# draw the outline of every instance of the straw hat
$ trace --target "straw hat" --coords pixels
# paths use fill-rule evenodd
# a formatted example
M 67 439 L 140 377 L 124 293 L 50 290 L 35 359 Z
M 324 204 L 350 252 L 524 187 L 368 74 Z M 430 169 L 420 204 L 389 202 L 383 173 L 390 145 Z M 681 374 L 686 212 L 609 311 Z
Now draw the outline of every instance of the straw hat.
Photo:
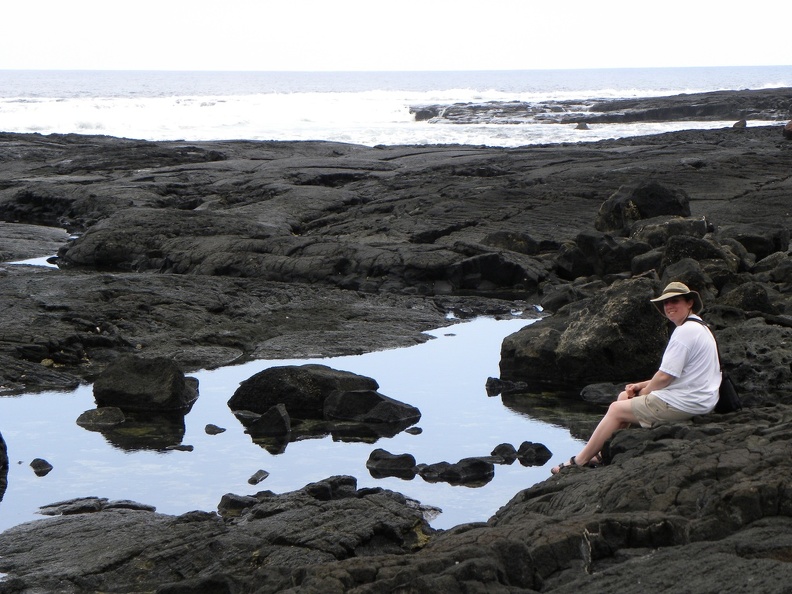
M 692 313 L 697 314 L 701 312 L 703 308 L 703 303 L 699 293 L 688 288 L 688 286 L 680 282 L 670 282 L 665 288 L 659 297 L 650 300 L 662 315 L 664 311 L 663 301 L 675 297 L 687 296 L 693 299 L 694 303 Z

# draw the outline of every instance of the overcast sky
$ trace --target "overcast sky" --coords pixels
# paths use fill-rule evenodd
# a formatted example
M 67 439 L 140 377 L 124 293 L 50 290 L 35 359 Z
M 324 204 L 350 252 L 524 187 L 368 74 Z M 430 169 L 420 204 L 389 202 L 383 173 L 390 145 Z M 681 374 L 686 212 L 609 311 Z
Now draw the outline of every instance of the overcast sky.
M 566 1 L 538 0 L 276 0 L 4 0 L 2 8 L 0 43 L 0 69 L 285 70 L 467 70 L 626 67 L 775 65 L 792 65 L 792 43 L 789 36 L 789 0 L 755 0 L 739 5 L 711 0 L 669 0 L 646 2 L 634 0 Z

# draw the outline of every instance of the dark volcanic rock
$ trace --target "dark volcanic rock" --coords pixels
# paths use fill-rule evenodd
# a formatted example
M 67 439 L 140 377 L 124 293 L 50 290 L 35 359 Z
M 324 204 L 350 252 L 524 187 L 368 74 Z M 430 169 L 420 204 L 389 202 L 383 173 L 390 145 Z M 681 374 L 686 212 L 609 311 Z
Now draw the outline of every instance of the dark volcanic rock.
M 334 421 L 354 421 L 364 423 L 413 424 L 419 421 L 421 416 L 420 411 L 414 407 L 385 396 L 374 390 L 364 390 L 342 391 L 338 390 L 330 393 L 324 402 L 324 419 Z
M 126 356 L 118 359 L 96 378 L 93 388 L 94 397 L 99 407 L 112 406 L 119 408 L 123 411 L 145 411 L 156 412 L 167 411 L 188 412 L 198 397 L 196 378 L 187 378 L 173 361 L 163 358 L 151 359 L 133 356 Z
M 446 482 L 452 485 L 462 485 L 472 487 L 482 486 L 491 481 L 494 476 L 494 464 L 492 460 L 476 457 L 462 458 L 457 463 L 441 462 L 430 464 L 417 464 L 416 469 L 418 474 L 428 482 Z
M 265 437 L 273 437 L 287 439 L 291 432 L 291 424 L 289 415 L 285 405 L 281 403 L 271 407 L 266 411 L 251 422 L 246 423 L 246 432 L 254 438 Z
M 511 444 L 505 443 L 499 445 L 495 447 L 491 453 L 492 456 L 496 456 L 501 458 L 505 464 L 512 464 L 517 458 L 517 449 Z
M 30 466 L 33 470 L 36 475 L 40 477 L 46 476 L 50 472 L 53 470 L 53 466 L 46 460 L 39 458 L 35 458 L 30 464 Z
M 125 422 L 126 418 L 123 411 L 120 408 L 111 406 L 106 406 L 92 410 L 86 411 L 77 418 L 76 423 L 82 427 L 91 430 L 101 430 L 109 427 L 113 427 Z
M 246 592 L 541 591 L 545 592 L 676 591 L 681 574 L 692 591 L 785 591 L 790 581 L 790 409 L 784 404 L 792 393 L 792 281 L 788 218 L 792 148 L 776 126 L 754 126 L 753 118 L 789 119 L 789 90 L 769 90 L 574 106 L 485 105 L 438 110 L 435 117 L 493 117 L 515 121 L 542 116 L 555 121 L 638 121 L 666 117 L 749 121 L 747 128 L 691 131 L 603 142 L 501 149 L 451 146 L 363 147 L 333 143 L 153 143 L 97 137 L 0 134 L 0 219 L 14 226 L 15 240 L 0 245 L 13 258 L 48 254 L 61 235 L 38 234 L 30 225 L 58 225 L 81 235 L 59 247 L 60 269 L 0 266 L 0 301 L 8 315 L 0 317 L 0 394 L 72 387 L 94 378 L 122 353 L 170 357 L 184 371 L 264 358 L 350 354 L 425 341 L 421 331 L 451 323 L 445 316 L 500 315 L 541 303 L 552 311 L 520 338 L 504 341 L 504 403 L 568 426 L 571 412 L 557 410 L 549 393 L 569 389 L 575 398 L 591 381 L 624 382 L 654 371 L 666 340 L 663 322 L 646 302 L 670 277 L 680 277 L 701 292 L 725 362 L 749 408 L 739 414 L 699 418 L 688 424 L 619 432 L 605 450 L 609 464 L 596 470 L 571 470 L 516 495 L 491 521 L 436 533 L 427 528 L 420 505 L 390 492 L 356 488 L 352 479 L 330 479 L 285 496 L 267 492 L 224 498 L 220 513 L 192 512 L 176 518 L 142 510 L 110 509 L 98 499 L 63 506 L 73 514 L 12 528 L 0 540 L 0 571 L 7 591 L 235 591 Z M 618 189 L 651 182 L 686 193 L 691 216 L 647 216 L 609 233 L 593 229 L 600 208 Z M 178 447 L 184 434 L 183 417 L 155 427 L 133 417 L 104 435 L 118 448 L 151 447 Z M 536 387 L 542 404 L 514 404 L 528 392 Z M 18 249 L 27 238 L 47 252 Z M 495 455 L 471 466 L 486 472 Z M 453 465 L 437 465 L 435 476 Z
M 603 203 L 597 215 L 595 226 L 599 231 L 615 231 L 621 233 L 625 233 L 637 222 L 643 219 L 648 219 L 665 215 L 685 217 L 690 216 L 689 196 L 683 190 L 676 188 L 670 188 L 655 181 L 648 181 L 634 185 L 621 187 Z
M 366 466 L 373 478 L 382 478 L 390 476 L 409 480 L 415 477 L 416 471 L 416 459 L 410 454 L 393 454 L 381 448 L 377 448 L 371 452 L 367 461 Z
M 787 561 L 792 525 L 792 463 L 788 457 L 792 407 L 778 406 L 699 418 L 691 423 L 620 431 L 608 445 L 606 466 L 595 469 L 571 469 L 516 494 L 488 523 L 470 524 L 442 532 L 430 531 L 423 520 L 420 507 L 396 494 L 378 489 L 356 489 L 354 478 L 335 477 L 280 496 L 266 491 L 252 496 L 225 496 L 221 505 L 224 521 L 213 514 L 193 512 L 176 517 L 145 511 L 105 509 L 100 502 L 78 514 L 23 525 L 5 532 L 0 543 L 0 570 L 18 591 L 155 589 L 162 586 L 190 588 L 210 576 L 243 592 L 391 592 L 396 589 L 418 591 L 497 591 L 600 592 L 615 588 L 632 593 L 678 590 L 680 574 L 695 591 L 784 592 L 792 578 L 792 567 Z M 646 561 L 660 558 L 663 563 L 647 574 Z M 263 556 L 268 562 L 251 565 L 250 559 Z
M 552 292 L 568 301 L 575 295 L 556 291 L 559 279 L 577 281 L 580 275 L 645 273 L 662 265 L 654 251 L 657 234 L 628 242 L 602 237 L 597 245 L 604 253 L 590 254 L 575 239 L 587 238 L 600 205 L 618 189 L 652 181 L 688 194 L 692 217 L 718 229 L 731 225 L 778 225 L 787 203 L 785 142 L 774 127 L 752 127 L 742 130 L 691 131 L 590 144 L 503 149 L 480 147 L 365 147 L 327 143 L 150 143 L 97 137 L 0 135 L 0 203 L 8 217 L 23 210 L 32 222 L 47 223 L 52 216 L 37 218 L 25 196 L 67 197 L 57 211 L 65 226 L 82 234 L 61 249 L 61 271 L 11 267 L 1 272 L 0 299 L 15 303 L 15 315 L 4 319 L 0 343 L 0 394 L 35 389 L 69 389 L 96 376 L 120 351 L 172 357 L 185 371 L 268 357 L 345 354 L 424 341 L 419 331 L 449 323 L 443 316 L 449 310 L 477 313 L 515 309 L 513 300 L 539 302 Z M 727 271 L 705 271 L 717 285 L 741 282 Z M 146 163 L 146 172 L 124 167 Z M 748 93 L 736 101 L 768 95 Z
M 14 224 L 0 221 L 0 262 L 18 261 L 47 256 L 54 256 L 57 252 L 67 241 L 69 237 L 65 231 L 57 226 L 49 227 L 38 225 Z
M 657 294 L 658 283 L 648 278 L 637 278 L 618 282 L 595 296 L 562 308 L 553 316 L 528 326 L 506 338 L 502 344 L 500 365 L 502 380 L 526 382 L 530 390 L 568 392 L 576 397 L 587 384 L 623 378 L 649 378 L 656 370 L 668 337 L 665 323 L 648 300 Z
M 304 419 L 324 419 L 325 400 L 335 391 L 376 390 L 379 386 L 374 379 L 349 372 L 336 370 L 323 365 L 309 364 L 310 365 L 273 367 L 262 371 L 242 382 L 228 402 L 228 406 L 233 410 L 245 410 L 262 413 L 279 404 L 283 404 L 292 416 Z
M 536 121 L 577 124 L 576 128 L 584 130 L 586 124 L 653 121 L 657 122 L 682 121 L 787 120 L 792 112 L 789 99 L 792 92 L 789 88 L 776 88 L 739 92 L 723 91 L 648 98 L 584 101 L 576 100 L 527 103 L 519 101 L 492 101 L 484 103 L 458 103 L 451 105 L 418 105 L 410 107 L 417 121 L 423 121 L 466 124 L 512 124 Z
M 552 456 L 552 452 L 543 444 L 530 442 L 526 441 L 521 444 L 517 451 L 517 458 L 523 466 L 541 466 L 547 463 Z
M 358 490 L 352 477 L 334 477 L 292 493 L 277 496 L 265 493 L 246 499 L 245 505 L 224 520 L 214 513 L 192 512 L 176 517 L 145 511 L 125 509 L 106 509 L 100 502 L 86 514 L 70 515 L 18 527 L 6 533 L 0 546 L 4 571 L 13 571 L 16 585 L 36 586 L 45 591 L 127 590 L 134 582 L 136 591 L 154 591 L 166 584 L 182 582 L 209 575 L 228 576 L 228 580 L 245 585 L 243 592 L 264 587 L 266 591 L 281 591 L 292 585 L 299 568 L 354 556 L 369 557 L 379 554 L 404 554 L 421 546 L 432 532 L 422 519 L 421 510 L 396 493 L 380 490 Z M 52 548 L 51 543 L 60 542 L 71 533 L 69 550 Z M 19 548 L 29 537 L 35 541 L 34 551 L 24 552 Z M 38 565 L 38 571 L 30 572 L 21 568 L 31 561 Z M 263 564 L 249 562 L 260 556 L 268 560 Z

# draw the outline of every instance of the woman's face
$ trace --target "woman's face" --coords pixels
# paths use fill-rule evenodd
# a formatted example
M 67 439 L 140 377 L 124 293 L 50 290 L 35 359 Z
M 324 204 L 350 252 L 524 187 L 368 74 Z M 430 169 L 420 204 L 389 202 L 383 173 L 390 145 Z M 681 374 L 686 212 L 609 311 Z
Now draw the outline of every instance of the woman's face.
M 694 301 L 685 297 L 673 297 L 663 301 L 664 311 L 666 317 L 676 325 L 681 325 L 692 312 Z

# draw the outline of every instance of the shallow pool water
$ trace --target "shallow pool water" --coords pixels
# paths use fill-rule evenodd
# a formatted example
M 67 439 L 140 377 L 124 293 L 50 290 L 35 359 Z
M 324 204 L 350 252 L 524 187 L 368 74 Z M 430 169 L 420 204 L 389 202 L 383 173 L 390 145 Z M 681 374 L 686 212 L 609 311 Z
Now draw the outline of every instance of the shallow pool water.
M 500 397 L 488 397 L 485 388 L 487 378 L 499 376 L 500 345 L 505 336 L 534 321 L 516 317 L 505 320 L 481 318 L 428 332 L 434 339 L 420 345 L 353 356 L 304 360 L 268 360 L 190 374 L 200 380 L 200 396 L 185 420 L 184 445 L 192 446 L 192 451 L 123 450 L 111 444 L 101 433 L 85 430 L 74 422 L 81 413 L 95 407 L 91 386 L 84 386 L 72 393 L 46 393 L 0 398 L 0 431 L 6 441 L 10 463 L 7 490 L 0 504 L 0 530 L 41 517 L 38 507 L 69 498 L 89 496 L 132 500 L 155 506 L 159 512 L 178 514 L 193 510 L 213 511 L 225 493 L 252 494 L 263 489 L 283 493 L 333 475 L 355 475 L 359 487 L 381 487 L 398 491 L 426 505 L 444 510 L 431 522 L 436 529 L 473 521 L 485 521 L 520 490 L 550 476 L 550 467 L 577 452 L 581 443 L 566 429 L 505 407 Z M 317 363 L 375 378 L 382 394 L 418 407 L 422 413 L 417 436 L 406 432 L 371 443 L 336 442 L 329 436 L 289 443 L 283 454 L 273 454 L 253 443 L 226 404 L 241 381 L 270 366 Z M 373 478 L 365 465 L 371 451 L 380 447 L 394 454 L 411 453 L 418 463 L 455 462 L 468 456 L 487 456 L 500 443 L 510 443 L 517 447 L 524 441 L 545 443 L 554 457 L 542 467 L 525 467 L 520 464 L 496 465 L 494 480 L 481 487 L 453 486 L 421 479 Z M 29 463 L 35 458 L 45 458 L 54 468 L 47 476 L 37 477 Z M 271 474 L 257 486 L 250 485 L 247 480 L 259 469 Z M 227 430 L 212 436 L 204 428 L 211 423 Z

